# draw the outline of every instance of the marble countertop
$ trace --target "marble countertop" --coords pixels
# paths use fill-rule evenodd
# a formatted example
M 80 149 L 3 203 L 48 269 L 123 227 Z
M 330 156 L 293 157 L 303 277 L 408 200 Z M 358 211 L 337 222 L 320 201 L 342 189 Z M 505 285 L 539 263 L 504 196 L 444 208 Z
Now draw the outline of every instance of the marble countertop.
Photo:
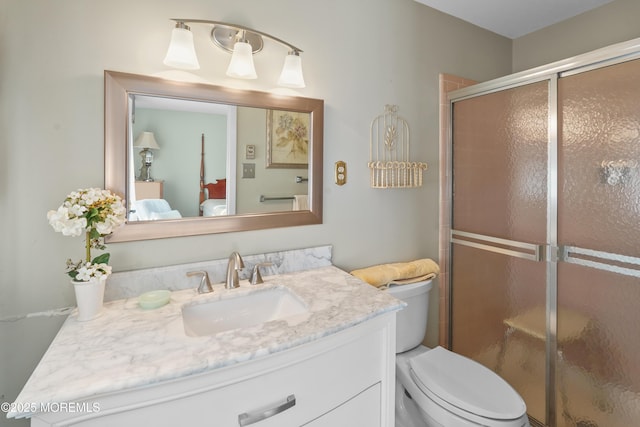
M 142 310 L 136 297 L 107 302 L 98 318 L 85 322 L 77 322 L 75 313 L 69 316 L 14 403 L 15 408 L 28 408 L 35 404 L 76 401 L 100 394 L 138 387 L 208 371 L 261 357 L 297 346 L 343 330 L 384 313 L 401 309 L 404 303 L 333 266 L 329 266 L 297 272 L 264 277 L 265 284 L 253 286 L 242 280 L 240 288 L 228 290 L 221 284 L 214 285 L 214 293 L 198 295 L 195 289 L 172 291 L 170 303 L 155 310 Z M 255 326 L 221 333 L 211 336 L 192 337 L 185 334 L 182 322 L 181 309 L 184 304 L 219 299 L 284 285 L 307 305 L 308 313 Z M 8 417 L 25 417 L 30 412 L 9 412 Z

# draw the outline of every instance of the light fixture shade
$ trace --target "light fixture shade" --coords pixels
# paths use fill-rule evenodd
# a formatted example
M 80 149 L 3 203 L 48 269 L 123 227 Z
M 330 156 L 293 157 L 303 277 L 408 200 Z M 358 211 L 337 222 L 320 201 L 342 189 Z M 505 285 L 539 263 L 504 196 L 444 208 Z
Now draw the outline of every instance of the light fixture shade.
M 301 59 L 297 52 L 290 52 L 285 58 L 284 64 L 278 83 L 279 86 L 295 88 L 304 88 L 305 84 L 302 69 Z
M 156 149 L 160 149 L 160 148 L 154 136 L 153 132 L 146 131 L 141 133 L 135 141 L 133 145 L 134 147 L 143 148 Z
M 171 41 L 166 55 L 164 60 L 164 64 L 176 68 L 193 70 L 200 68 L 196 54 L 193 41 L 193 33 L 187 28 L 175 27 L 172 31 Z
M 231 60 L 227 70 L 226 74 L 231 77 L 245 79 L 256 79 L 257 77 L 253 61 L 253 50 L 250 44 L 245 42 L 235 42 Z

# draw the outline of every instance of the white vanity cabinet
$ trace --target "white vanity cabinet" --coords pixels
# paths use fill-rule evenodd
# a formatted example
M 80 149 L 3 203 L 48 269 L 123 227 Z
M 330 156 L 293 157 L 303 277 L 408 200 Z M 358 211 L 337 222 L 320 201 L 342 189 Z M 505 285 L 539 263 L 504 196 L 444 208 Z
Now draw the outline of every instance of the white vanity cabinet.
M 142 310 L 136 297 L 106 302 L 100 315 L 89 322 L 79 322 L 73 312 L 65 322 L 7 414 L 11 418 L 30 417 L 32 426 L 204 426 L 227 427 L 241 426 L 264 427 L 394 427 L 395 357 L 395 314 L 405 304 L 332 265 L 321 267 L 270 276 L 257 287 L 244 282 L 236 289 L 225 289 L 223 284 L 214 284 L 214 293 L 201 295 L 194 288 L 172 291 L 170 303 L 153 310 Z M 226 299 L 251 303 L 253 293 L 285 288 L 306 308 L 304 312 L 264 321 L 257 324 L 199 336 L 188 335 L 185 330 L 183 308 L 195 303 L 210 303 Z M 182 269 L 190 272 L 198 267 L 194 266 Z M 137 283 L 134 276 L 129 283 Z
M 378 383 L 364 391 L 338 407 L 305 425 L 305 427 L 346 427 L 353 426 L 380 427 L 384 425 L 391 426 L 394 424 L 383 424 L 380 415 L 373 409 L 380 406 L 381 384 Z
M 395 353 L 395 310 L 377 316 L 336 333 L 277 352 L 232 365 L 177 379 L 112 393 L 87 397 L 79 401 L 100 410 L 80 413 L 64 412 L 37 413 L 32 416 L 32 426 L 175 426 L 179 425 L 227 427 L 237 426 L 272 427 L 392 427 L 394 422 Z M 165 362 L 180 364 L 180 359 Z

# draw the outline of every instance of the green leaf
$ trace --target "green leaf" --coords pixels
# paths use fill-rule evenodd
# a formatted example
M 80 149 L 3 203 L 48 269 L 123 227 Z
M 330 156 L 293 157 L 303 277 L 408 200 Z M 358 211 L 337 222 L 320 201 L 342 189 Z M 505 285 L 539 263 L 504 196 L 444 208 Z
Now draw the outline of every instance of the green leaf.
M 72 270 L 67 273 L 71 278 L 75 280 L 76 276 L 77 276 L 78 272 L 74 270 Z
M 91 218 L 93 218 L 98 215 L 98 209 L 94 207 L 93 207 L 88 210 L 88 216 Z
M 108 264 L 110 258 L 110 254 L 108 253 L 104 253 L 96 257 L 91 261 L 93 265 L 94 264 L 100 264 L 100 263 L 104 264 Z
M 100 234 L 97 230 L 96 228 L 91 228 L 89 232 L 90 238 L 93 239 L 98 239 L 100 238 Z

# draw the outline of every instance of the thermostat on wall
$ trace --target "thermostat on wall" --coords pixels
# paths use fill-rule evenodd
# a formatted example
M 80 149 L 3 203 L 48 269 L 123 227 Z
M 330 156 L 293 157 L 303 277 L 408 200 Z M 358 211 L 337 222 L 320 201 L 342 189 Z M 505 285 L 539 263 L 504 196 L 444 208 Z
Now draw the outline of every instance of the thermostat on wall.
M 246 145 L 246 151 L 245 153 L 246 159 L 255 159 L 255 145 Z

